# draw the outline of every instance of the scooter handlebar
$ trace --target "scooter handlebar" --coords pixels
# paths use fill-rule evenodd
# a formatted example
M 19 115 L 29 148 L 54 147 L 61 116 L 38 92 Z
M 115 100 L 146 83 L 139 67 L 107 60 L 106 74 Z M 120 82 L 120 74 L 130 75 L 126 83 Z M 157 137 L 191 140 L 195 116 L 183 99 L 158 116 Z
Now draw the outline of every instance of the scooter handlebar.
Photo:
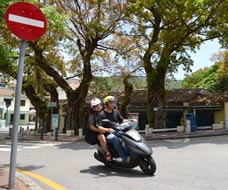
M 113 122 L 107 119 L 103 119 L 102 121 L 101 119 L 102 125 L 103 126 L 109 128 L 117 129 L 116 128 L 116 124 Z
M 113 122 L 107 119 L 103 119 L 102 122 L 102 126 L 109 128 L 113 128 L 115 130 L 121 131 L 125 131 L 133 127 L 132 122 L 128 121 L 120 124 L 116 124 Z

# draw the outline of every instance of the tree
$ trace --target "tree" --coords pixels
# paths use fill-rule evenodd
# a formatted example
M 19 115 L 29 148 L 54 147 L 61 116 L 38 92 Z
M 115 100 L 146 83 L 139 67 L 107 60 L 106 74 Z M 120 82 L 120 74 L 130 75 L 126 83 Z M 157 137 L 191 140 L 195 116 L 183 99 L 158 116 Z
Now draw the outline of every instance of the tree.
M 38 118 L 40 118 L 41 121 L 43 121 L 47 120 L 47 104 L 43 98 L 37 95 L 37 91 L 35 87 L 34 88 L 35 84 L 31 85 L 31 83 L 27 80 L 31 80 L 31 77 L 24 77 L 23 80 L 23 90 L 26 94 L 35 108 L 37 113 L 36 114 Z M 1 52 L 2 58 L 0 64 L 0 72 L 5 73 L 3 74 L 7 75 L 16 80 L 17 76 L 17 65 L 13 63 L 15 62 L 9 59 L 12 58 L 8 52 L 4 52 L 4 53 L 5 57 Z M 7 46 L 2 46 L 4 47 L 0 50 L 7 50 Z M 42 124 L 44 123 L 40 124 L 45 127 L 47 127 Z
M 213 88 L 211 88 L 211 91 L 216 92 L 223 92 L 228 91 L 228 51 L 226 50 L 219 52 L 214 54 L 211 59 L 217 63 L 213 64 L 217 66 L 217 70 L 215 72 L 215 77 Z
M 114 90 L 113 92 L 117 92 L 118 93 L 123 91 L 124 94 L 118 103 L 119 105 L 119 109 L 123 117 L 126 118 L 128 117 L 127 107 L 130 102 L 132 93 L 134 88 L 133 85 L 133 80 L 134 76 L 142 76 L 144 73 L 141 71 L 143 70 L 141 62 L 139 58 L 139 51 L 134 43 L 134 39 L 123 34 L 124 26 L 120 30 L 116 30 L 113 38 L 109 41 L 109 45 L 108 50 L 106 54 L 104 62 L 105 68 L 103 71 L 109 74 L 113 80 Z
M 58 95 L 56 89 L 56 84 L 53 80 L 47 79 L 47 75 L 43 74 L 45 73 L 37 67 L 37 59 L 33 57 L 37 57 L 37 54 L 32 51 L 31 49 L 27 48 L 25 60 L 24 76 L 23 81 L 23 90 L 26 94 L 29 99 L 36 109 L 37 116 L 40 120 L 42 122 L 41 125 L 47 128 L 48 131 L 51 131 L 51 126 L 47 124 L 49 123 L 50 125 L 51 117 L 49 113 L 50 108 L 49 110 L 47 106 L 49 101 L 43 97 L 50 95 L 50 100 L 58 102 Z M 2 55 L 0 71 L 15 79 L 17 75 L 17 66 L 16 62 L 19 56 L 18 53 L 18 46 L 19 40 L 12 35 L 6 27 L 5 23 L 1 23 L 1 32 L 2 34 L 0 43 L 1 47 L 1 55 Z M 39 44 L 47 48 L 51 46 L 55 49 L 56 47 L 56 41 L 52 38 L 47 38 L 39 41 Z M 58 14 L 50 7 L 46 7 L 45 9 L 47 19 L 52 18 L 50 14 L 55 13 L 56 17 Z M 57 61 L 58 56 L 52 56 L 52 60 Z M 51 32 L 52 29 L 50 25 L 49 24 L 48 28 Z M 60 20 L 55 18 L 57 23 Z M 54 26 L 52 27 L 56 29 L 58 27 Z M 36 5 L 41 7 L 41 4 Z M 56 69 L 59 64 L 56 64 Z M 7 7 L 4 7 L 5 11 Z M 45 45 L 49 43 L 49 46 Z M 58 111 L 57 109 L 53 111 Z M 49 56 L 52 54 L 48 54 Z
M 58 10 L 68 15 L 66 22 L 70 27 L 67 35 L 68 41 L 73 46 L 70 46 L 72 60 L 70 62 L 71 65 L 76 65 L 76 71 L 81 68 L 80 86 L 75 90 L 71 89 L 63 77 L 45 62 L 39 62 L 40 66 L 48 75 L 52 77 L 61 88 L 66 92 L 68 100 L 67 119 L 67 125 L 68 129 L 75 129 L 76 133 L 78 128 L 83 126 L 84 117 L 82 117 L 84 112 L 85 97 L 87 96 L 88 91 L 92 77 L 92 71 L 91 66 L 95 59 L 95 55 L 104 48 L 105 39 L 114 32 L 123 16 L 124 4 L 117 0 L 107 1 L 88 1 L 82 0 L 78 1 L 76 0 L 72 1 L 68 0 L 60 0 L 56 2 L 48 1 L 47 2 L 57 6 Z M 31 46 L 35 52 L 39 53 L 40 57 L 42 57 L 42 50 L 33 42 Z
M 83 117 L 85 98 L 87 95 L 92 77 L 92 73 L 91 66 L 95 61 L 100 52 L 106 50 L 105 45 L 105 38 L 112 34 L 119 25 L 119 21 L 124 16 L 125 4 L 117 0 L 109 1 L 101 1 L 97 2 L 91 1 L 53 1 L 49 1 L 41 1 L 36 5 L 42 8 L 48 20 L 48 32 L 41 40 L 34 42 L 29 42 L 30 53 L 31 58 L 34 62 L 31 61 L 32 65 L 30 71 L 37 71 L 39 66 L 46 74 L 48 79 L 54 79 L 52 88 L 56 87 L 55 83 L 59 86 L 66 92 L 68 100 L 67 119 L 67 128 L 76 130 L 83 125 Z M 64 61 L 61 57 L 60 54 L 61 49 L 69 50 L 65 52 L 68 53 L 68 69 L 67 74 L 71 76 L 79 76 L 80 80 L 80 86 L 75 90 L 72 89 L 66 81 L 67 76 L 63 69 Z M 13 39 L 15 44 L 18 42 L 14 39 L 8 38 L 9 34 L 6 31 L 5 36 L 12 45 Z M 42 74 L 41 81 L 45 75 Z M 69 16 L 64 18 L 65 14 Z M 40 84 L 45 84 L 41 82 Z
M 154 116 L 153 115 L 153 108 L 158 108 L 157 116 L 158 126 L 154 126 L 160 128 L 164 127 L 164 111 L 163 111 L 165 92 L 164 86 L 167 73 L 175 71 L 179 65 L 184 65 L 187 69 L 192 63 L 188 51 L 193 51 L 197 48 L 205 41 L 218 38 L 222 41 L 227 31 L 227 25 L 223 24 L 227 22 L 227 12 L 224 10 L 227 8 L 228 4 L 227 0 L 220 0 L 215 2 L 204 0 L 200 1 L 196 0 L 192 1 L 181 0 L 177 1 L 165 0 L 147 0 L 145 1 L 131 0 L 132 5 L 130 9 L 130 13 L 135 14 L 131 18 L 132 28 L 131 33 L 135 35 L 135 41 L 141 46 L 141 54 L 144 67 L 146 74 L 148 86 L 148 119 L 150 126 L 153 126 Z M 137 42 L 137 36 L 139 40 Z

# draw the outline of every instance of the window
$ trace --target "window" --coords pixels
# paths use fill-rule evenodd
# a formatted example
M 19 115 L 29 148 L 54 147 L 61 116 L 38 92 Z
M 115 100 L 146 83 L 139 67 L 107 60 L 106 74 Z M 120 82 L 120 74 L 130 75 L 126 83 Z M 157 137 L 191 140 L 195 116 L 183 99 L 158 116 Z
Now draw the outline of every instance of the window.
M 1 83 L 0 84 L 0 88 L 5 88 L 7 86 L 5 84 Z
M 25 114 L 20 114 L 20 120 L 25 120 Z
M 21 100 L 20 106 L 25 106 L 25 100 Z
M 12 101 L 12 99 L 6 98 L 4 98 L 4 101 L 6 105 L 6 107 L 9 107 L 11 105 Z

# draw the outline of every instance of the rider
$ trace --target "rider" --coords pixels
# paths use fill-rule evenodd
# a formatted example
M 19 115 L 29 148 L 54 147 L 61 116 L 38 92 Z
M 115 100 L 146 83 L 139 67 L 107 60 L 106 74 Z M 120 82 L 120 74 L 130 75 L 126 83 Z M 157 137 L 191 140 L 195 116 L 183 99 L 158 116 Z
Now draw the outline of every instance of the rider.
M 106 96 L 103 101 L 105 107 L 99 114 L 99 120 L 106 119 L 107 119 L 117 124 L 117 123 L 121 123 L 127 121 L 127 120 L 122 117 L 120 113 L 116 108 L 116 102 L 114 97 L 112 96 Z M 121 159 L 119 160 L 128 162 L 128 158 L 125 154 L 124 150 L 118 137 L 114 134 L 113 135 L 114 130 L 112 128 L 112 132 L 110 133 L 105 134 L 107 142 L 111 143 L 117 151 Z
M 111 155 L 108 148 L 106 139 L 104 135 L 104 133 L 111 132 L 111 130 L 107 128 L 105 128 L 99 125 L 98 119 L 98 115 L 99 113 L 102 109 L 101 100 L 97 98 L 93 98 L 90 103 L 91 109 L 91 114 L 89 116 L 89 126 L 91 130 L 98 133 L 97 136 L 99 142 L 106 154 L 106 160 L 109 161 L 111 160 Z

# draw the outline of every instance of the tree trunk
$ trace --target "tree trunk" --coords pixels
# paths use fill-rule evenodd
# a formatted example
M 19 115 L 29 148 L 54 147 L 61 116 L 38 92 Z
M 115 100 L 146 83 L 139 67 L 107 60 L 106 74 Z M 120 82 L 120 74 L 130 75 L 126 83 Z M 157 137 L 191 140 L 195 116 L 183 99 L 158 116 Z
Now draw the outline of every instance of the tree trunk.
M 42 126 L 46 128 L 44 129 L 47 129 L 47 125 L 44 126 L 44 121 L 47 120 L 48 116 L 48 110 L 47 103 L 41 99 L 36 94 L 36 92 L 33 86 L 29 85 L 25 85 L 24 87 L 23 85 L 23 88 L 27 97 L 28 97 L 33 106 L 35 107 L 36 111 L 36 117 L 39 118 L 40 124 L 39 122 L 39 126 Z
M 161 58 L 161 60 L 158 64 L 157 68 L 156 69 L 152 69 L 150 61 L 148 62 L 144 62 L 145 65 L 149 65 L 149 69 L 146 70 L 147 77 L 148 91 L 147 104 L 148 102 L 148 122 L 150 127 L 155 128 L 164 128 L 165 126 L 165 115 L 164 111 L 165 93 L 165 78 L 166 74 L 167 66 L 169 59 L 167 59 Z
M 69 111 L 68 110 L 67 121 L 67 128 L 75 131 L 75 135 L 78 135 L 78 130 L 79 128 L 83 128 L 84 124 L 84 116 L 83 118 L 84 112 L 84 104 L 82 98 L 80 101 L 79 98 L 77 102 L 76 100 L 75 103 L 68 105 Z
M 85 84 L 82 82 L 77 90 L 69 92 L 67 95 L 68 99 L 67 118 L 67 129 L 70 130 L 75 130 L 75 134 L 77 135 L 78 134 L 78 130 L 79 128 L 83 128 L 85 123 L 84 112 L 85 100 L 89 86 L 86 84 Z M 84 88 L 81 87 L 83 86 Z M 85 90 L 82 90 L 83 89 Z
M 130 102 L 131 98 L 131 96 L 133 89 L 133 85 L 129 82 L 130 76 L 129 74 L 125 75 L 124 76 L 123 82 L 124 84 L 125 92 L 123 100 L 120 103 L 120 111 L 121 115 L 125 118 L 129 118 L 128 117 L 127 107 Z
M 164 104 L 164 99 L 165 91 L 163 87 L 161 86 L 159 86 L 158 79 L 157 81 L 152 83 L 148 85 L 148 118 L 149 126 L 153 128 L 164 128 L 165 126 L 165 122 L 164 124 L 165 119 L 164 108 L 163 110 Z

